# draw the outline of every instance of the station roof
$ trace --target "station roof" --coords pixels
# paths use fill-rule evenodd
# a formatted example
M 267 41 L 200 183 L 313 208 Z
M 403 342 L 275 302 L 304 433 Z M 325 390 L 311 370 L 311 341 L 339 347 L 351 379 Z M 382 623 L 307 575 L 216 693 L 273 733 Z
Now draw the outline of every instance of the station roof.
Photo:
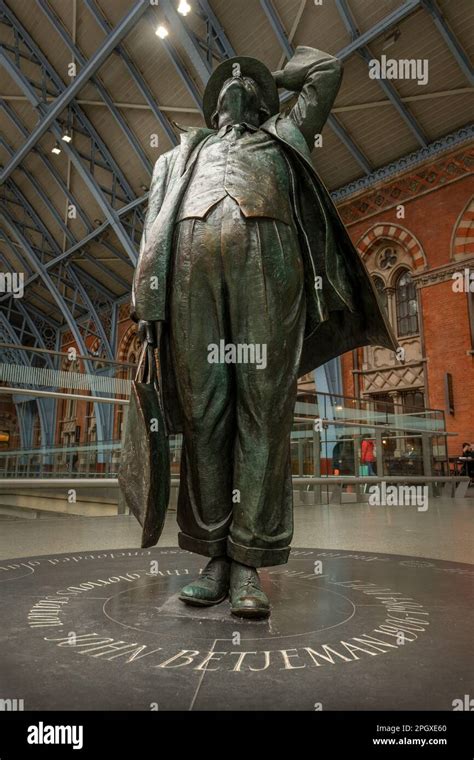
M 69 0 L 0 0 L 0 42 L 2 68 L 0 77 L 2 193 L 0 216 L 0 254 L 3 272 L 26 272 L 25 294 L 22 299 L 0 294 L 0 339 L 7 342 L 38 342 L 49 329 L 66 325 L 77 336 L 96 335 L 100 353 L 113 343 L 115 303 L 129 294 L 153 165 L 157 158 L 179 142 L 180 127 L 204 125 L 200 101 L 209 73 L 222 59 L 236 55 L 258 56 L 272 71 L 282 67 L 297 45 L 313 46 L 342 58 L 345 76 L 330 118 L 323 131 L 323 146 L 312 152 L 316 167 L 329 190 L 336 191 L 467 126 L 474 112 L 471 61 L 474 55 L 474 8 L 471 0 L 231 0 Z M 369 61 L 382 58 L 426 61 L 427 81 L 376 79 L 369 77 Z M 292 106 L 290 96 L 282 98 L 282 110 Z

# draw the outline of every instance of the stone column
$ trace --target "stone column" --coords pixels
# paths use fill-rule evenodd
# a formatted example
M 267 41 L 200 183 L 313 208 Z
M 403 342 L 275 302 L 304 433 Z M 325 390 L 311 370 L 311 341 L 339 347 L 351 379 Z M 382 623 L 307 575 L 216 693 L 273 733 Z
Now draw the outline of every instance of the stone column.
M 395 293 L 396 291 L 394 287 L 386 287 L 385 292 L 387 296 L 387 304 L 388 318 L 393 329 L 396 334 L 397 319 L 396 310 L 396 306 Z

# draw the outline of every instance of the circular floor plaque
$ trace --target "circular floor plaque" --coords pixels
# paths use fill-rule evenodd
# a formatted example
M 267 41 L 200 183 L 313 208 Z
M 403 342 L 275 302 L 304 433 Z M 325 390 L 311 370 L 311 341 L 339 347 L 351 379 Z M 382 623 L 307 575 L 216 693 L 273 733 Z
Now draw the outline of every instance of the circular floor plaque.
M 228 602 L 206 609 L 185 606 L 178 598 L 179 589 L 198 574 L 207 560 L 176 547 L 145 550 L 96 551 L 92 553 L 24 558 L 0 563 L 0 613 L 2 627 L 0 699 L 23 699 L 24 710 L 211 710 L 220 709 L 257 710 L 451 710 L 469 694 L 474 694 L 472 655 L 474 566 L 421 558 L 317 549 L 293 549 L 288 565 L 262 569 L 262 583 L 272 602 L 272 617 L 265 621 L 244 621 L 231 616 Z

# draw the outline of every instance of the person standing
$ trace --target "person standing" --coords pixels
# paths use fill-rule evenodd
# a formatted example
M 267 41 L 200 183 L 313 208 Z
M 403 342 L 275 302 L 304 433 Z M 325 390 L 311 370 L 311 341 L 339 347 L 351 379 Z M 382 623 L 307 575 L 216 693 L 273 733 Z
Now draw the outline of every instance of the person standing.
M 376 460 L 375 451 L 375 444 L 374 440 L 370 439 L 363 439 L 361 445 L 361 463 L 367 466 L 369 476 L 376 475 L 376 468 L 375 464 Z

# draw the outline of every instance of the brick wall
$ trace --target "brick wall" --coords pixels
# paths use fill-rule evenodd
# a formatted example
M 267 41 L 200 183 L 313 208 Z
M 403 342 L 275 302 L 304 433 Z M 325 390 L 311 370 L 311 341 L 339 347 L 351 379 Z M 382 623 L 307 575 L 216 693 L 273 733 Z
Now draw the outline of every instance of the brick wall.
M 449 439 L 448 448 L 451 456 L 458 454 L 463 440 L 472 441 L 474 437 L 474 356 L 468 354 L 470 346 L 470 335 L 468 319 L 467 297 L 466 293 L 453 293 L 451 281 L 446 281 L 421 289 L 421 303 L 422 307 L 426 357 L 427 355 L 428 397 L 430 407 L 444 410 L 448 432 L 458 433 L 458 437 Z M 451 372 L 453 380 L 454 404 L 455 414 L 451 415 L 446 409 L 445 394 L 445 372 Z
M 398 224 L 408 230 L 420 243 L 427 260 L 427 266 L 423 272 L 420 293 L 427 381 L 426 406 L 444 410 L 446 414 L 447 429 L 459 435 L 448 440 L 449 456 L 458 454 L 463 440 L 474 440 L 474 356 L 468 352 L 472 349 L 469 323 L 467 294 L 453 292 L 450 272 L 443 278 L 431 273 L 439 267 L 456 264 L 452 257 L 453 234 L 460 216 L 474 194 L 474 177 L 466 173 L 453 182 L 438 173 L 436 179 L 438 186 L 431 192 L 426 192 L 426 183 L 423 187 L 423 194 L 412 197 L 401 197 L 399 201 L 405 208 L 405 218 L 397 218 L 397 207 L 386 209 L 351 223 L 350 219 L 361 215 L 360 209 L 364 207 L 364 194 L 353 200 L 354 208 L 347 201 L 340 210 L 353 242 L 357 243 L 375 224 Z M 342 359 L 344 391 L 348 396 L 354 394 L 352 354 L 348 353 Z M 455 414 L 451 415 L 446 411 L 444 381 L 446 371 L 453 374 Z M 423 177 L 430 177 L 430 164 L 423 166 Z M 405 174 L 400 186 L 404 188 L 410 185 Z M 464 265 L 461 259 L 457 264 L 458 271 L 463 271 Z M 449 160 L 444 163 L 449 167 Z

